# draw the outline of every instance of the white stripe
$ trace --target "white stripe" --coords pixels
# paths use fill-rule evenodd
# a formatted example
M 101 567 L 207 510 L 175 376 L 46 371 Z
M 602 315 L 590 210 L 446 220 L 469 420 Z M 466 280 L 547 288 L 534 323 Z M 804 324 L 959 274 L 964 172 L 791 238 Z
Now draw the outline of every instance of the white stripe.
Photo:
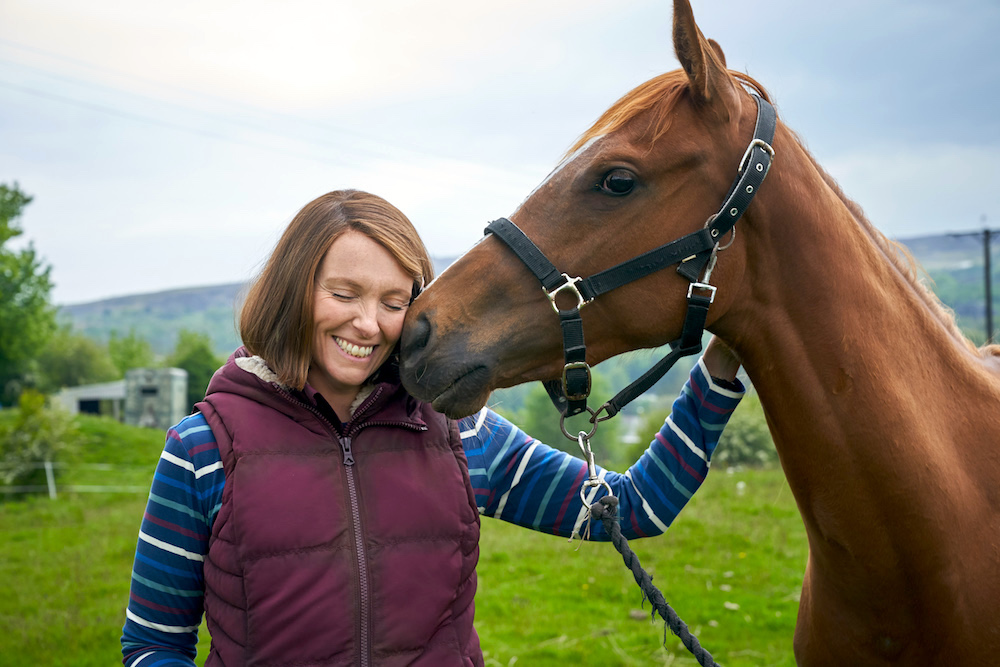
M 126 609 L 126 614 L 129 619 L 140 625 L 163 632 L 180 634 L 193 632 L 198 629 L 198 626 L 173 626 L 154 623 L 138 616 L 133 613 L 128 609 Z
M 667 424 L 679 439 L 696 455 L 703 460 L 707 462 L 707 457 L 704 451 L 700 448 L 677 426 L 674 423 L 669 416 L 666 421 Z
M 655 514 L 652 508 L 639 490 L 629 471 L 626 470 L 625 477 L 628 478 L 633 488 L 642 501 L 642 506 L 648 517 L 662 532 L 666 532 L 668 528 Z
M 704 358 L 700 357 L 697 366 L 705 377 L 710 389 L 711 390 L 724 396 L 731 398 L 741 398 L 745 392 L 738 392 L 724 388 L 715 383 L 704 362 Z
M 529 460 L 532 454 L 539 444 L 536 439 L 522 458 L 517 470 L 513 481 L 509 489 L 502 496 L 494 516 L 501 519 L 509 495 L 514 488 L 519 483 Z
M 584 525 L 586 521 L 590 519 L 590 513 L 589 508 L 594 502 L 596 496 L 603 485 L 591 486 L 591 490 L 582 506 L 572 533 L 570 540 L 574 537 L 580 537 L 580 530 Z M 603 481 L 606 475 L 607 470 L 601 469 L 598 478 Z
M 138 667 L 139 664 L 146 658 L 152 655 L 154 655 L 154 652 L 147 652 L 139 657 L 133 664 L 132 662 L 132 667 Z
M 193 473 L 195 472 L 194 466 L 190 461 L 186 461 L 166 451 L 163 451 L 160 458 L 179 467 Z
M 188 551 L 177 546 L 154 538 L 140 531 L 139 538 L 148 543 L 165 551 L 185 557 L 189 560 L 203 562 L 205 556 Z
M 195 471 L 195 478 L 198 479 L 205 475 L 210 473 L 216 470 L 222 469 L 223 465 L 221 461 L 209 465 L 201 468 Z
M 481 409 L 481 410 L 476 419 L 475 425 L 472 429 L 464 431 L 460 433 L 460 438 L 464 440 L 469 437 L 476 435 L 482 428 L 489 410 L 485 407 Z

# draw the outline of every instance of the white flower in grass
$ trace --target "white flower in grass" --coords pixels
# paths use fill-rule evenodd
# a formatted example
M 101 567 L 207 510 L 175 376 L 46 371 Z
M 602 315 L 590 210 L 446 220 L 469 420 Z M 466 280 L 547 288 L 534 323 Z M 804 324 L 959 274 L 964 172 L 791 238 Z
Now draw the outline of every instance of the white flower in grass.
M 741 606 L 737 603 L 727 601 L 725 602 L 724 603 L 724 607 L 729 610 L 738 610 Z

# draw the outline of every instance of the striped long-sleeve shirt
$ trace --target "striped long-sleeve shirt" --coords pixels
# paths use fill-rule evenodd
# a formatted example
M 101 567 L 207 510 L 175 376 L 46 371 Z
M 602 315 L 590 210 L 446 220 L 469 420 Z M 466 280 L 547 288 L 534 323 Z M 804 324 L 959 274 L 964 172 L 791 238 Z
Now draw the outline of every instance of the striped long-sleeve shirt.
M 167 432 L 166 444 L 155 472 L 138 539 L 122 641 L 124 662 L 128 667 L 192 667 L 203 608 L 204 589 L 203 566 L 215 518 L 221 506 L 225 477 L 218 447 L 204 416 L 195 413 Z M 580 489 L 588 474 L 586 462 L 535 440 L 495 412 L 485 409 L 458 422 L 479 513 L 541 531 L 568 537 L 582 533 L 588 513 L 580 499 Z M 744 392 L 725 389 L 713 381 L 701 360 L 673 405 L 673 411 L 640 459 L 623 474 L 597 469 L 619 500 L 623 534 L 630 539 L 663 533 L 705 478 L 721 432 Z M 589 539 L 608 540 L 600 521 L 590 527 Z M 587 492 L 590 503 L 606 493 L 602 485 Z

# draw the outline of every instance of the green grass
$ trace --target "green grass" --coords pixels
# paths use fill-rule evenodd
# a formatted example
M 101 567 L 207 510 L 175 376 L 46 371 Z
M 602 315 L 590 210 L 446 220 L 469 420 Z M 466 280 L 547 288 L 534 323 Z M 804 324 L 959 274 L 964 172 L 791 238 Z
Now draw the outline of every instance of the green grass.
M 734 472 L 715 470 L 665 536 L 630 543 L 668 600 L 718 662 L 728 666 L 793 665 L 791 642 L 806 551 L 803 527 L 780 469 Z M 106 666 L 120 662 L 119 642 L 138 527 L 145 503 L 145 494 L 64 494 L 55 502 L 39 496 L 0 505 L 0 665 Z M 532 532 L 499 521 L 483 519 L 476 623 L 488 665 L 692 665 L 696 664 L 671 634 L 663 648 L 663 622 L 649 620 L 649 605 L 642 606 L 639 589 L 611 544 L 573 542 Z M 147 487 L 164 439 L 159 431 L 126 427 L 106 420 L 81 419 L 82 428 L 93 441 L 76 456 L 77 463 L 117 463 L 116 483 Z M 95 483 L 93 471 L 68 469 L 61 483 Z M 209 641 L 203 630 L 198 665 L 205 660 Z

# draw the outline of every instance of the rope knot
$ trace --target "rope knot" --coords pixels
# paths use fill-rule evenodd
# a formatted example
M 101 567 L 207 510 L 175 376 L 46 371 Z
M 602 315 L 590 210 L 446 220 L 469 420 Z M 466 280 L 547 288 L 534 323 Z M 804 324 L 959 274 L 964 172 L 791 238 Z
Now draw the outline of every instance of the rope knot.
M 596 502 L 591 505 L 590 512 L 592 519 L 603 521 L 608 520 L 617 520 L 618 516 L 617 512 L 618 504 L 618 497 L 608 495 L 602 497 Z

